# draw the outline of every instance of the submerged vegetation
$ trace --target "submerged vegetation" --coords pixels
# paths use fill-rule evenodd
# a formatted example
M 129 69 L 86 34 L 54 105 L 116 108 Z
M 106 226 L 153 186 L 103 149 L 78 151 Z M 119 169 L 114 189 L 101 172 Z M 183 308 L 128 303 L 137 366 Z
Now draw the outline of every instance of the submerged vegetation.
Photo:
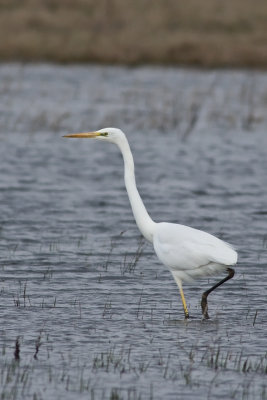
M 163 356 L 161 348 L 152 353 L 150 357 L 137 355 L 133 346 L 119 348 L 113 345 L 99 353 L 87 354 L 87 360 L 82 362 L 72 353 L 62 355 L 55 366 L 55 360 L 46 349 L 52 345 L 48 335 L 42 332 L 42 352 L 47 355 L 41 354 L 42 360 L 38 360 L 36 354 L 40 344 L 40 335 L 36 340 L 36 350 L 32 352 L 32 357 L 18 358 L 18 347 L 20 343 L 16 341 L 13 359 L 6 356 L 6 348 L 2 352 L 0 370 L 0 398 L 4 400 L 30 398 L 37 399 L 46 399 L 48 394 L 59 393 L 69 398 L 74 395 L 81 399 L 83 394 L 87 395 L 89 399 L 125 399 L 129 400 L 154 399 L 162 398 L 158 394 L 158 385 L 175 385 L 176 389 L 185 394 L 191 393 L 191 398 L 197 398 L 198 394 L 203 391 L 208 394 L 203 399 L 217 398 L 216 392 L 228 399 L 267 400 L 267 354 L 257 357 L 248 356 L 241 351 L 230 350 L 226 351 L 219 346 L 210 346 L 205 350 L 196 344 L 191 345 L 190 352 L 177 342 L 177 353 L 171 352 Z
M 70 400 L 74 394 L 78 398 L 111 400 L 122 399 L 128 400 L 157 399 L 161 398 L 159 387 L 166 384 L 185 394 L 191 393 L 190 398 L 198 398 L 200 392 L 205 391 L 207 400 L 216 398 L 216 392 L 230 399 L 267 400 L 267 353 L 260 355 L 248 354 L 248 350 L 228 344 L 224 337 L 220 336 L 222 332 L 216 320 L 191 320 L 187 321 L 171 319 L 167 320 L 164 314 L 161 321 L 159 316 L 148 312 L 142 291 L 136 302 L 137 310 L 131 322 L 139 325 L 138 330 L 142 342 L 142 334 L 146 336 L 146 350 L 132 340 L 126 340 L 124 344 L 111 338 L 101 344 L 96 337 L 92 340 L 91 332 L 96 332 L 97 328 L 92 319 L 89 319 L 90 328 L 87 335 L 88 344 L 83 345 L 83 356 L 77 348 L 65 349 L 65 343 L 59 345 L 56 338 L 57 333 L 51 334 L 46 322 L 32 340 L 26 339 L 27 334 L 20 334 L 13 343 L 6 337 L 2 347 L 0 362 L 0 398 L 4 400 L 29 399 L 41 400 L 58 393 Z M 19 282 L 19 289 L 13 302 L 13 307 L 22 309 L 37 310 L 48 309 L 50 314 L 61 312 L 62 306 L 55 301 L 48 306 L 49 300 L 31 298 L 28 281 Z M 119 270 L 122 277 L 139 274 L 138 267 L 139 260 L 143 261 L 144 241 L 137 242 L 136 251 L 124 255 Z M 99 266 L 101 278 L 98 282 L 100 286 L 117 266 L 112 258 L 118 244 L 114 238 L 106 252 L 108 258 Z M 108 300 L 98 312 L 103 321 L 103 328 L 108 330 L 113 316 L 115 325 L 119 320 L 117 307 L 108 296 Z M 87 325 L 89 307 L 85 313 L 80 311 L 86 306 L 76 299 L 70 308 L 77 309 L 75 320 L 76 329 Z M 164 349 L 158 340 L 159 333 L 164 325 L 168 326 L 169 332 L 167 336 L 173 337 L 173 343 Z M 51 265 L 39 279 L 45 280 L 48 285 L 52 284 L 55 274 Z M 255 329 L 256 317 L 248 309 L 246 321 L 246 330 Z M 194 332 L 194 342 L 186 341 L 186 337 Z M 47 252 L 54 254 L 53 246 L 47 246 Z M 77 251 L 82 247 L 83 241 L 78 240 Z M 32 332 L 36 331 L 34 326 Z
M 0 400 L 78 399 L 83 400 L 152 400 L 201 399 L 267 400 L 266 375 L 266 222 L 266 134 L 267 74 L 254 72 L 206 71 L 154 68 L 116 68 L 94 66 L 1 65 L 2 132 L 0 148 L 1 167 L 0 274 Z M 192 319 L 184 322 L 183 309 L 176 285 L 170 274 L 155 257 L 151 247 L 141 240 L 131 213 L 120 169 L 122 161 L 115 149 L 82 142 L 66 147 L 60 135 L 68 132 L 92 129 L 110 125 L 120 126 L 129 132 L 136 159 L 137 182 L 146 204 L 155 220 L 175 221 L 206 230 L 236 245 L 240 256 L 235 278 L 210 298 L 210 321 L 202 321 L 200 303 L 202 292 L 212 285 L 216 278 L 190 283 L 184 289 Z M 12 2 L 5 2 L 12 12 Z

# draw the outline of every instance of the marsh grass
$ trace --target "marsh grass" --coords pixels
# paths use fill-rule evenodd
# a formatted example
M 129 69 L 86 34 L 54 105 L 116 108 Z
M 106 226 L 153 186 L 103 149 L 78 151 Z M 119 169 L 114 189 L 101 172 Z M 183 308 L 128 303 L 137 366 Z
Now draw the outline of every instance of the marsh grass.
M 7 106 L 2 112 L 3 125 L 7 130 L 1 141 L 3 164 L 2 205 L 8 209 L 1 223 L 1 313 L 0 398 L 18 400 L 57 398 L 101 399 L 120 398 L 129 400 L 173 398 L 207 399 L 266 400 L 266 322 L 264 282 L 266 245 L 264 219 L 265 135 L 257 134 L 266 126 L 266 75 L 247 72 L 207 72 L 140 68 L 130 70 L 123 68 L 104 68 L 100 75 L 93 75 L 100 67 L 8 66 L 2 68 L 3 91 L 11 91 L 3 98 Z M 236 238 L 241 260 L 235 280 L 213 297 L 215 311 L 210 322 L 202 322 L 198 295 L 201 282 L 185 287 L 190 309 L 197 318 L 184 322 L 179 294 L 172 278 L 157 262 L 151 248 L 140 246 L 133 221 L 128 235 L 109 243 L 107 237 L 113 237 L 115 229 L 129 229 L 129 205 L 111 196 L 111 208 L 99 203 L 99 195 L 109 196 L 97 175 L 87 180 L 78 178 L 91 171 L 91 165 L 100 167 L 94 170 L 106 178 L 105 170 L 118 177 L 113 165 L 108 155 L 102 171 L 103 156 L 94 159 L 91 152 L 87 169 L 88 149 L 67 150 L 65 154 L 60 139 L 40 134 L 30 135 L 25 143 L 20 136 L 8 134 L 19 126 L 24 135 L 31 131 L 33 115 L 39 133 L 53 129 L 66 130 L 67 125 L 56 123 L 59 113 L 64 113 L 69 107 L 75 110 L 67 124 L 85 128 L 94 113 L 94 124 L 101 126 L 103 121 L 118 121 L 137 133 L 136 140 L 147 145 L 139 148 L 144 169 L 139 172 L 149 193 L 158 193 L 163 182 L 168 183 L 169 204 L 159 200 L 166 197 L 165 188 L 151 200 L 160 217 L 186 218 L 186 222 L 216 232 L 221 230 Z M 167 160 L 155 170 L 155 185 L 149 179 L 155 153 Z M 112 105 L 98 118 L 94 107 L 88 111 L 96 101 L 96 108 L 104 101 Z M 220 190 L 215 176 L 226 173 Z M 113 215 L 103 226 L 104 209 Z M 60 109 L 62 98 L 56 95 L 62 91 L 67 103 Z M 85 204 L 76 215 L 73 204 Z M 214 126 L 221 126 L 222 139 L 218 136 Z M 167 182 L 166 176 L 173 173 L 176 178 Z M 180 142 L 179 138 L 183 133 L 189 141 Z M 245 134 L 235 135 L 239 128 L 246 130 Z M 168 152 L 173 145 L 174 159 Z M 88 204 L 89 197 L 97 207 Z M 201 129 L 211 133 L 205 137 Z M 184 186 L 183 181 L 196 183 Z M 82 150 L 83 158 L 76 164 Z M 87 85 L 91 78 L 95 85 Z M 118 219 L 123 226 L 118 228 Z
M 141 238 L 139 241 L 137 248 L 134 254 L 128 255 L 130 254 L 126 253 L 125 254 L 123 262 L 120 268 L 122 276 L 123 275 L 127 273 L 134 273 L 136 269 L 137 264 L 141 257 L 142 256 L 145 244 L 145 242 L 144 238 Z
M 267 67 L 267 6 L 265 0 L 258 0 L 256 6 L 254 0 L 240 0 L 219 2 L 190 0 L 186 2 L 173 0 L 157 0 L 151 8 L 150 2 L 138 0 L 134 2 L 119 0 L 100 1 L 82 0 L 61 2 L 57 0 L 26 0 L 22 2 L 15 0 L 0 0 L 0 36 L 5 39 L 0 41 L 0 54 L 1 60 L 39 61 L 44 60 L 59 62 L 90 62 L 138 64 L 143 63 L 180 64 L 204 66 Z
M 233 350 L 229 350 L 225 352 L 219 345 L 215 347 L 209 347 L 204 353 L 201 359 L 201 363 L 205 364 L 210 368 L 216 370 L 230 370 L 236 372 L 248 374 L 249 373 L 256 373 L 262 375 L 267 375 L 267 353 L 255 359 L 255 358 L 244 355 L 242 352 L 236 352 Z
M 136 382 L 145 380 L 149 373 L 153 372 L 163 385 L 169 382 L 180 382 L 181 391 L 188 387 L 194 390 L 204 386 L 207 391 L 207 399 L 211 398 L 214 387 L 220 385 L 219 378 L 226 377 L 230 374 L 234 374 L 237 385 L 227 392 L 229 399 L 253 399 L 266 400 L 266 384 L 259 385 L 254 382 L 260 377 L 263 382 L 267 374 L 267 354 L 260 357 L 250 357 L 242 353 L 242 351 L 226 350 L 218 346 L 210 347 L 205 350 L 194 344 L 189 352 L 180 346 L 180 358 L 171 353 L 163 355 L 160 349 L 149 357 L 137 355 L 132 345 L 119 347 L 112 345 L 105 351 L 93 354 L 86 363 L 81 363 L 72 356 L 68 356 L 70 364 L 62 363 L 61 368 L 49 363 L 49 357 L 41 362 L 37 359 L 37 354 L 40 350 L 42 331 L 36 340 L 32 359 L 23 360 L 19 355 L 18 347 L 23 346 L 17 337 L 15 344 L 14 359 L 2 361 L 0 367 L 1 399 L 20 399 L 29 396 L 38 399 L 43 398 L 44 392 L 49 393 L 49 387 L 56 387 L 68 393 L 78 396 L 82 393 L 87 393 L 90 399 L 104 398 L 108 400 L 117 398 L 124 399 L 131 399 L 158 398 L 154 393 L 154 389 L 151 385 L 146 395 L 141 394 L 137 386 L 130 384 L 124 377 L 134 376 Z M 114 386 L 109 389 L 98 386 L 98 377 L 104 376 L 108 377 L 116 378 L 116 383 L 121 381 L 122 386 Z M 33 383 L 36 378 L 41 386 L 45 384 L 45 392 L 37 389 Z M 42 339 L 45 347 L 49 342 L 48 335 L 44 334 Z M 42 362 L 44 366 L 41 378 L 42 385 L 40 380 L 40 369 Z M 199 371 L 209 376 L 201 380 Z M 212 370 L 216 374 L 211 374 Z

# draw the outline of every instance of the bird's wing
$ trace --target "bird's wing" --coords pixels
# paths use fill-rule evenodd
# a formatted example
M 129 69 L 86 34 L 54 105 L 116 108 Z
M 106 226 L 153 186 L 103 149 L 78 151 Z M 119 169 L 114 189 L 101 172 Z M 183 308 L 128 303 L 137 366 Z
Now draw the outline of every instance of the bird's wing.
M 236 253 L 229 244 L 205 232 L 181 225 L 164 223 L 159 225 L 159 227 L 155 236 L 154 245 L 155 250 L 159 258 L 165 265 L 174 270 L 185 270 L 194 269 L 213 263 L 224 265 L 232 265 L 236 263 L 237 256 Z

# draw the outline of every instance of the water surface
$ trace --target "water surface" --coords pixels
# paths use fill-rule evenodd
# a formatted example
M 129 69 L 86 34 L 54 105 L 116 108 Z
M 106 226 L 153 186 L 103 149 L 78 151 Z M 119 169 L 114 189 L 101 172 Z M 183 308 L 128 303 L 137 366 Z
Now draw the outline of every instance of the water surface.
M 0 179 L 1 212 L 0 216 L 1 378 L 2 391 L 8 398 L 109 399 L 163 399 L 227 398 L 266 399 L 266 283 L 266 222 L 267 74 L 232 71 L 215 71 L 205 72 L 171 69 L 88 67 L 73 67 L 2 65 L 0 69 L 1 94 Z M 118 126 L 126 131 L 134 155 L 138 187 L 152 218 L 158 221 L 173 221 L 208 231 L 233 244 L 240 255 L 235 277 L 210 296 L 210 321 L 201 321 L 200 294 L 215 282 L 216 278 L 200 280 L 185 286 L 185 294 L 192 319 L 185 323 L 178 289 L 170 274 L 157 259 L 150 244 L 143 241 L 133 219 L 123 180 L 123 162 L 118 150 L 114 145 L 90 141 L 61 139 L 64 133 L 97 129 L 106 126 Z M 17 337 L 20 344 L 20 362 L 14 363 L 14 348 Z

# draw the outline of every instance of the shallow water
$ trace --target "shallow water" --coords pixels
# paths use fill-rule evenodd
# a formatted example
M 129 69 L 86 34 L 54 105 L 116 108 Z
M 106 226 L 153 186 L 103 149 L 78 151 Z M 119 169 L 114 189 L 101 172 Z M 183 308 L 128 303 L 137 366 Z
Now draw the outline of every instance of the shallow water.
M 266 283 L 267 278 L 266 257 L 267 236 L 266 225 L 267 74 L 232 71 L 216 71 L 204 72 L 175 69 L 147 68 L 73 67 L 2 65 L 0 69 L 1 121 L 0 145 L 1 173 L 0 185 L 1 203 L 0 225 L 1 363 L 0 385 L 7 398 L 22 398 L 95 399 L 163 399 L 228 398 L 267 399 L 266 376 L 267 369 L 266 348 Z M 122 158 L 114 145 L 90 141 L 61 139 L 62 134 L 96 129 L 105 126 L 118 126 L 126 131 L 134 154 L 138 187 L 151 216 L 157 221 L 174 221 L 208 231 L 233 244 L 240 254 L 235 277 L 211 295 L 209 306 L 211 320 L 201 320 L 200 298 L 202 291 L 212 285 L 216 278 L 186 284 L 184 290 L 192 318 L 185 323 L 178 290 L 169 272 L 158 261 L 150 245 L 142 240 L 133 219 L 123 181 Z M 14 363 L 14 346 L 18 336 L 20 345 L 20 362 Z

